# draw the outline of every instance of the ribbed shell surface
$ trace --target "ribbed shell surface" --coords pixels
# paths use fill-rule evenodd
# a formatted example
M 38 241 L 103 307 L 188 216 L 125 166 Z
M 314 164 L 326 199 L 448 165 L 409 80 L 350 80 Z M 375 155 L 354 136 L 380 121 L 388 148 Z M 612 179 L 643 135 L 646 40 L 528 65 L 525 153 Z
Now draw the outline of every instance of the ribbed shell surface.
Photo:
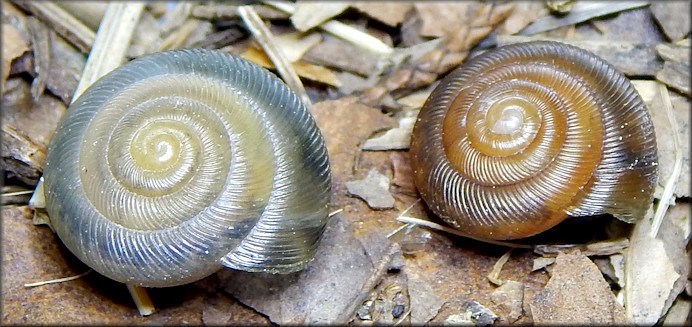
M 327 220 L 330 189 L 330 170 L 324 141 L 312 117 L 297 97 L 274 75 L 244 59 L 209 50 L 179 50 L 149 55 L 126 64 L 97 81 L 71 105 L 49 145 L 44 173 L 47 208 L 53 226 L 61 240 L 80 259 L 95 270 L 115 280 L 142 286 L 159 287 L 179 285 L 200 279 L 225 266 L 241 270 L 285 273 L 302 269 L 313 256 Z
M 526 237 L 545 231 L 569 216 L 582 216 L 608 213 L 626 221 L 633 221 L 642 217 L 650 205 L 657 176 L 657 154 L 654 128 L 644 103 L 627 79 L 609 64 L 589 52 L 561 43 L 539 41 L 506 46 L 488 51 L 471 59 L 447 76 L 433 92 L 420 112 L 413 132 L 410 152 L 417 188 L 429 207 L 446 222 L 472 236 L 484 239 L 513 239 Z

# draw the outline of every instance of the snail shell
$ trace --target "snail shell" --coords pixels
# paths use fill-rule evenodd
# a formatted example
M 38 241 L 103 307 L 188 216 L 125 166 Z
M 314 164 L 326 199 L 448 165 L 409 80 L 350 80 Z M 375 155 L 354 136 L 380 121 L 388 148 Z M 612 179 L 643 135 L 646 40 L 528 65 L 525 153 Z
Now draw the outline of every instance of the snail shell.
M 589 52 L 562 43 L 538 41 L 501 47 L 478 55 L 445 77 L 432 93 L 421 110 L 413 131 L 410 151 L 416 186 L 431 210 L 447 223 L 474 237 L 492 240 L 524 238 L 544 231 L 570 216 L 594 215 L 608 213 L 630 222 L 642 217 L 650 205 L 657 176 L 657 153 L 654 128 L 644 103 L 629 81 L 609 64 Z
M 151 287 L 175 286 L 201 279 L 224 266 L 241 270 L 286 273 L 302 269 L 312 257 L 327 221 L 330 190 L 330 170 L 324 141 L 312 117 L 297 97 L 277 77 L 241 58 L 210 50 L 179 50 L 150 55 L 128 63 L 94 83 L 68 110 L 49 145 L 44 173 L 47 207 L 51 222 L 61 240 L 81 260 L 98 272 L 117 281 Z

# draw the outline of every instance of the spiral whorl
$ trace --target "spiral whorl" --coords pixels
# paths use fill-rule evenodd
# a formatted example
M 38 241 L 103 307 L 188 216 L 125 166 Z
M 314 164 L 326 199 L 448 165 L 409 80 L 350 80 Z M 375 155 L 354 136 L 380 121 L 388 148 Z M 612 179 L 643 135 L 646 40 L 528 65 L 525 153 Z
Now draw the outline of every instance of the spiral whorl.
M 531 42 L 496 48 L 473 58 L 447 76 L 433 92 L 420 112 L 413 133 L 410 151 L 416 184 L 422 197 L 433 211 L 448 223 L 473 236 L 486 239 L 512 239 L 530 236 L 546 230 L 568 217 L 609 213 L 629 222 L 643 216 L 651 202 L 657 175 L 657 155 L 654 129 L 645 105 L 628 80 L 602 59 L 575 47 L 555 42 Z
M 197 280 L 225 266 L 252 271 L 289 272 L 301 269 L 312 257 L 327 220 L 330 183 L 328 158 L 322 137 L 307 109 L 286 86 L 265 70 L 240 58 L 210 50 L 179 50 L 150 55 L 130 62 L 94 83 L 69 109 L 49 146 L 44 174 L 47 206 L 52 224 L 61 239 L 73 253 L 92 268 L 115 280 L 145 286 L 173 286 Z

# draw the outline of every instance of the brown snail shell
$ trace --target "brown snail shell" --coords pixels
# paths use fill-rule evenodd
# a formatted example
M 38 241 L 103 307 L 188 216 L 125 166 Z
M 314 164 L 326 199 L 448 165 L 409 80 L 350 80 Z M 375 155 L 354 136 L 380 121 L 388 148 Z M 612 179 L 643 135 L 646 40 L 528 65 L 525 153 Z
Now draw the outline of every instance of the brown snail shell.
M 524 238 L 545 231 L 570 216 L 582 216 L 608 213 L 630 222 L 642 217 L 650 205 L 657 176 L 657 152 L 654 128 L 644 103 L 629 81 L 611 65 L 587 51 L 557 42 L 538 41 L 505 46 L 488 51 L 471 59 L 444 78 L 432 93 L 421 110 L 413 131 L 410 151 L 416 186 L 431 210 L 447 223 L 474 237 L 492 240 Z
M 94 83 L 68 110 L 49 145 L 44 173 L 47 211 L 58 236 L 77 257 L 95 270 L 115 280 L 142 286 L 158 287 L 179 285 L 203 278 L 224 266 L 242 270 L 286 273 L 302 269 L 313 256 L 328 217 L 327 207 L 330 193 L 330 170 L 324 141 L 312 117 L 297 96 L 276 77 L 260 67 L 241 58 L 210 50 L 178 50 L 150 55 L 126 64 Z

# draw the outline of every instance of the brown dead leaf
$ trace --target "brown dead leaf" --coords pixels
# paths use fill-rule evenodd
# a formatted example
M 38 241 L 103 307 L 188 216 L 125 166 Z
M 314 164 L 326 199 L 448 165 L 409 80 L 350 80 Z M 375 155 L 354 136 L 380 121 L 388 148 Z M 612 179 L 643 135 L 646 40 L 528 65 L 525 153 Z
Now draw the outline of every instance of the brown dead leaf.
M 371 17 L 392 27 L 395 27 L 403 22 L 407 14 L 413 7 L 412 3 L 403 1 L 401 2 L 384 2 L 362 1 L 353 1 L 351 6 Z
M 542 2 L 538 1 L 523 1 L 521 2 L 517 2 L 515 8 L 503 23 L 498 26 L 497 30 L 498 34 L 507 34 L 509 35 L 517 33 L 537 18 L 546 15 L 548 11 Z
M 683 228 L 689 228 L 689 205 L 679 206 L 669 208 L 656 238 L 651 236 L 651 215 L 637 223 L 631 237 L 631 244 L 625 260 L 625 277 L 626 281 L 625 296 L 627 315 L 635 324 L 653 325 L 665 314 L 675 298 L 684 290 L 686 280 L 690 272 L 690 259 L 685 252 L 685 248 L 689 234 L 685 235 Z
M 372 168 L 364 179 L 346 182 L 346 187 L 349 194 L 360 198 L 367 202 L 368 206 L 373 209 L 389 209 L 394 208 L 394 204 L 395 200 L 389 192 L 390 181 L 388 177 L 378 172 Z
M 557 257 L 555 266 L 552 272 L 552 276 L 545 288 L 534 296 L 530 305 L 534 323 L 539 324 L 569 324 L 576 325 L 603 324 L 623 324 L 628 322 L 623 308 L 616 301 L 610 287 L 601 274 L 597 266 L 578 251 L 568 254 L 561 254 Z
M 341 83 L 335 74 L 330 70 L 324 67 L 307 63 L 300 61 L 293 63 L 294 68 L 297 74 L 302 77 L 336 87 L 340 87 Z M 242 55 L 242 57 L 266 68 L 273 69 L 274 65 L 264 51 L 261 50 L 254 47 L 248 47 L 246 51 Z
M 360 48 L 352 44 L 335 37 L 329 35 L 325 35 L 323 41 L 308 51 L 305 55 L 305 61 L 320 65 L 326 66 L 353 73 L 366 77 L 375 70 L 375 66 L 377 59 L 377 55 L 368 51 L 364 51 Z
M 350 3 L 344 2 L 307 1 L 298 1 L 295 8 L 295 12 L 291 15 L 290 19 L 293 24 L 298 30 L 303 32 L 315 27 L 332 18 L 338 15 L 346 9 Z
M 280 324 L 329 324 L 337 323 L 340 316 L 359 297 L 361 288 L 371 274 L 374 267 L 363 246 L 354 236 L 351 225 L 345 218 L 337 215 L 330 220 L 314 259 L 303 271 L 286 275 L 276 275 L 257 273 L 251 273 L 225 269 L 218 273 L 225 290 L 247 305 L 266 315 L 274 322 Z
M 403 97 L 420 88 L 431 84 L 444 74 L 456 67 L 466 58 L 470 49 L 486 36 L 512 12 L 514 4 L 499 4 L 474 2 L 458 3 L 424 2 L 413 5 L 420 14 L 420 18 L 423 22 L 428 21 L 427 25 L 421 24 L 419 34 L 424 35 L 439 35 L 443 37 L 445 42 L 441 42 L 437 48 L 428 52 L 419 59 L 410 61 L 399 67 L 390 74 L 385 76 L 374 86 L 364 90 L 360 96 L 360 101 L 371 106 L 377 106 L 390 111 L 398 111 L 402 106 L 394 100 Z M 455 12 L 445 13 L 443 17 L 435 17 L 442 10 L 450 10 L 455 8 Z M 449 25 L 435 23 L 447 19 Z M 415 25 L 410 29 L 416 29 L 419 25 Z
M 677 133 L 680 140 L 680 150 L 683 155 L 683 163 L 681 173 L 676 187 L 673 193 L 678 197 L 690 196 L 690 153 L 689 146 L 690 130 L 690 103 L 688 98 L 678 95 L 673 92 L 669 92 L 677 125 L 676 129 L 671 128 L 668 118 L 665 112 L 660 94 L 658 91 L 658 82 L 654 81 L 640 80 L 634 80 L 633 84 L 648 107 L 654 126 L 656 132 L 659 164 L 659 170 L 658 187 L 654 197 L 660 197 L 661 190 L 672 173 L 675 158 L 674 145 L 670 140 L 672 133 Z

